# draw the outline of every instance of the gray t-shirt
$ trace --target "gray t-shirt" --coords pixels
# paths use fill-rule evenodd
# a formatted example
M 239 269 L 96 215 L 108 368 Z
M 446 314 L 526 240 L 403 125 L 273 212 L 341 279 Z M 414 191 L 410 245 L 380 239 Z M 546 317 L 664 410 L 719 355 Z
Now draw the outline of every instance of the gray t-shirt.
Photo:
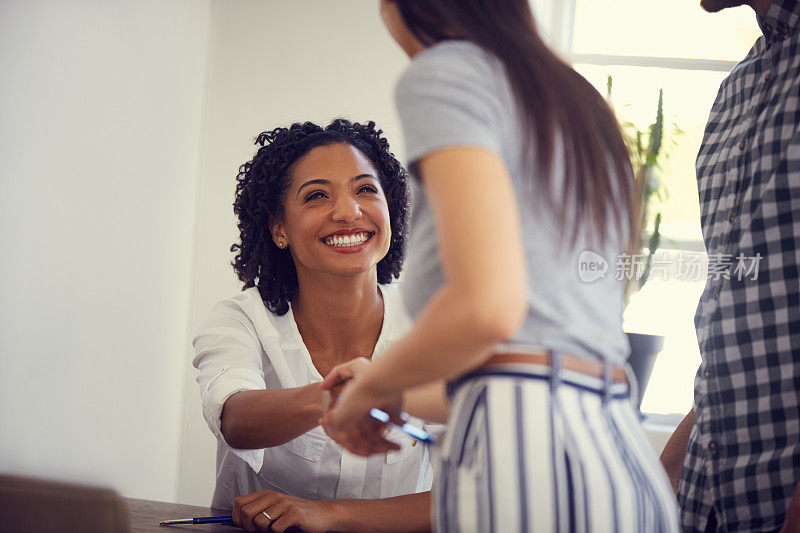
M 603 247 L 589 245 L 586 235 L 580 235 L 575 246 L 569 246 L 569 238 L 559 239 L 559 226 L 548 208 L 538 204 L 544 195 L 537 193 L 532 167 L 525 156 L 525 131 L 503 65 L 496 57 L 470 42 L 452 40 L 439 43 L 416 55 L 398 81 L 395 97 L 404 132 L 409 165 L 437 149 L 450 146 L 479 146 L 496 153 L 508 168 L 517 194 L 528 269 L 528 317 L 511 343 L 532 345 L 585 357 L 603 357 L 615 363 L 624 363 L 628 350 L 627 339 L 622 331 L 623 283 L 615 278 L 615 267 L 625 238 L 615 236 Z M 420 181 L 412 179 L 413 205 L 406 263 L 404 298 L 410 314 L 416 316 L 431 296 L 444 282 L 433 216 Z M 605 258 L 608 266 L 605 276 L 590 282 L 582 281 L 579 275 L 579 256 L 588 249 Z M 556 196 L 560 196 L 564 181 L 563 156 L 555 156 L 553 168 Z M 491 243 L 476 243 L 476 253 L 491 253 Z M 555 149 L 564 154 L 558 141 Z

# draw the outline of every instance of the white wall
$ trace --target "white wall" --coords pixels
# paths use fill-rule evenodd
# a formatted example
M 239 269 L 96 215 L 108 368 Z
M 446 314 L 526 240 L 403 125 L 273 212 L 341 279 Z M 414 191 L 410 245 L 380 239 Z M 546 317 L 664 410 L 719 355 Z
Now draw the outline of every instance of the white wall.
M 192 236 L 208 58 L 210 2 L 195 0 L 145 1 L 51 1 L 3 0 L 0 9 L 0 249 L 0 471 L 111 486 L 127 496 L 173 501 L 177 494 L 191 270 Z
M 309 120 L 325 124 L 337 115 L 356 120 L 373 120 L 386 131 L 395 153 L 401 154 L 401 136 L 393 101 L 394 80 L 408 60 L 391 39 L 380 21 L 377 0 L 339 0 L 335 2 L 315 0 L 254 0 L 214 3 L 212 49 L 205 145 L 197 223 L 198 243 L 195 257 L 191 323 L 195 326 L 216 302 L 240 291 L 240 286 L 229 263 L 233 256 L 227 251 L 238 237 L 232 207 L 237 167 L 253 156 L 255 137 L 262 131 L 295 121 Z M 180 494 L 181 502 L 208 505 L 214 481 L 215 442 L 201 415 L 198 389 L 191 375 L 187 382 L 186 420 Z M 190 365 L 191 352 L 187 346 L 186 365 Z

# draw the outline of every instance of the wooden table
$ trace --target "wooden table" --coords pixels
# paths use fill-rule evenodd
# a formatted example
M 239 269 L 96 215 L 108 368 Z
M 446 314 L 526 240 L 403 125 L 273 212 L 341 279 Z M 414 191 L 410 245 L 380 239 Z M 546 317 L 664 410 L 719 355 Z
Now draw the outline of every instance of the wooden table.
M 212 533 L 223 532 L 229 533 L 243 531 L 238 527 L 215 524 L 194 525 L 190 524 L 164 527 L 158 525 L 163 520 L 207 516 L 230 515 L 230 511 L 214 509 L 204 507 L 155 501 L 130 498 L 123 498 L 128 510 L 128 519 L 131 533 L 146 533 L 150 532 L 167 533 L 179 533 L 189 531 Z

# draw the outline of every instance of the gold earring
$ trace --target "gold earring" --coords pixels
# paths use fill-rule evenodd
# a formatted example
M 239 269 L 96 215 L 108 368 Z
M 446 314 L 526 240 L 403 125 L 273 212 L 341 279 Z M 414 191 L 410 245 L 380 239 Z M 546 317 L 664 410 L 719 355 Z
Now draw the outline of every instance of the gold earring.
M 278 247 L 282 249 L 285 248 L 286 244 L 283 240 L 282 240 L 277 243 Z

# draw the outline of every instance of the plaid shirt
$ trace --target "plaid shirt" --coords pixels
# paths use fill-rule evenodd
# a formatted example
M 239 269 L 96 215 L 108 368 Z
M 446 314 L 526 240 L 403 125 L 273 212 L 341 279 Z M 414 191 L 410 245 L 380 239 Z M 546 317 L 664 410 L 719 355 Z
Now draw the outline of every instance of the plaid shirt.
M 694 317 L 702 359 L 695 381 L 695 425 L 691 433 L 679 489 L 683 526 L 688 531 L 704 531 L 712 507 L 721 531 L 773 531 L 781 528 L 792 492 L 800 477 L 800 217 L 800 0 L 775 0 L 765 17 L 758 19 L 764 34 L 722 84 L 711 112 L 696 165 L 703 232 L 709 258 L 709 278 Z

